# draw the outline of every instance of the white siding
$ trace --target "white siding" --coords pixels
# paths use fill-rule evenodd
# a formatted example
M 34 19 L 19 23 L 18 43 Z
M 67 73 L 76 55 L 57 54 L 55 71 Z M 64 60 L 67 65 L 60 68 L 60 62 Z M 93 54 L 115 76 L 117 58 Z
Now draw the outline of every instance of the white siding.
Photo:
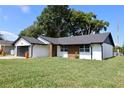
M 18 53 L 17 46 L 29 46 L 29 57 L 31 57 L 31 53 L 30 48 L 31 44 L 27 41 L 22 38 L 21 38 L 15 43 L 15 47 L 14 52 L 15 56 L 17 56 L 17 51 Z
M 92 44 L 92 59 L 98 60 L 102 60 L 102 55 L 101 50 L 102 52 L 101 45 L 99 44 Z
M 16 42 L 15 46 L 30 46 L 31 44 L 22 38 Z
M 17 46 L 15 46 L 14 51 L 14 55 L 17 56 Z
M 33 54 L 33 57 L 48 57 L 49 53 L 49 49 L 48 45 L 34 45 L 33 48 L 33 52 L 32 50 Z
M 113 46 L 109 44 L 104 43 L 102 44 L 103 48 L 103 58 L 106 58 L 114 56 L 113 55 Z
M 60 47 L 61 46 L 57 46 L 57 56 L 59 57 L 68 58 L 68 52 L 61 52 Z
M 29 57 L 32 57 L 31 53 L 32 49 L 32 46 L 29 46 Z
M 91 47 L 89 52 L 79 52 L 79 58 L 82 59 L 91 59 Z

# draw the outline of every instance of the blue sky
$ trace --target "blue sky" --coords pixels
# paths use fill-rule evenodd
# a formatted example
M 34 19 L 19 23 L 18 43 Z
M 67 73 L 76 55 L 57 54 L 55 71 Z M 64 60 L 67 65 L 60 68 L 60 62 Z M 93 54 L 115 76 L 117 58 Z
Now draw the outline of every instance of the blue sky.
M 0 31 L 6 32 L 5 31 L 16 34 L 17 35 L 18 35 L 20 31 L 29 26 L 35 21 L 37 16 L 39 16 L 42 11 L 43 10 L 45 6 L 40 6 L 34 5 L 36 6 L 0 6 Z M 109 25 L 107 32 L 111 32 L 113 36 L 114 40 L 115 44 L 116 43 L 117 27 L 117 23 L 119 23 L 119 32 L 120 30 L 119 35 L 120 36 L 119 39 L 121 44 L 124 43 L 124 30 L 123 32 L 124 28 L 124 14 L 123 9 L 124 11 L 124 6 L 100 6 L 100 5 L 95 6 L 79 5 L 81 6 L 75 5 L 77 6 L 70 6 L 71 8 L 82 11 L 87 12 L 93 12 L 97 15 L 98 19 L 100 19 L 108 21 L 110 23 L 110 27 Z M 14 39 L 14 35 L 12 36 L 9 37 L 13 39 Z

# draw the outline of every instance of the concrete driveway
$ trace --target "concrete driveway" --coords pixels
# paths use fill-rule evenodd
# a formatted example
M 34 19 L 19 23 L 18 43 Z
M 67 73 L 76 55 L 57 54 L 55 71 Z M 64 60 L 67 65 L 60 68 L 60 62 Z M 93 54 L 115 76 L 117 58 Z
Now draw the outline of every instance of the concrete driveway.
M 8 55 L 6 56 L 0 56 L 0 59 L 24 59 L 26 57 L 19 57 Z

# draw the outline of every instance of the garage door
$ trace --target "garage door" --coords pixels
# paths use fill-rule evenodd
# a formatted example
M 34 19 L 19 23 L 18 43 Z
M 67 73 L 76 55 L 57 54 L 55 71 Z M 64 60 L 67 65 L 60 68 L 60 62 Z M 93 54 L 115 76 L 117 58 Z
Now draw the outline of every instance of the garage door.
M 18 46 L 17 49 L 17 56 L 25 57 L 23 56 L 26 54 L 24 53 L 29 52 L 29 46 Z

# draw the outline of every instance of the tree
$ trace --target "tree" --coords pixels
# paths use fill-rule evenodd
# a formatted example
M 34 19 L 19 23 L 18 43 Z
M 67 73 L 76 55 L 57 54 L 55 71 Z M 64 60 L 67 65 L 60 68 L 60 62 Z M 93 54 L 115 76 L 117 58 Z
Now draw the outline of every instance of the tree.
M 91 13 L 86 13 L 79 11 L 72 10 L 71 12 L 72 14 L 71 20 L 72 34 L 75 35 L 86 35 L 90 34 L 94 32 L 95 33 L 99 33 L 103 28 L 106 32 L 108 25 L 109 27 L 109 23 L 105 21 L 101 20 L 98 20 L 96 15 L 94 13 L 90 12 Z
M 36 21 L 35 23 L 27 28 L 20 32 L 19 36 L 26 36 L 38 38 L 37 37 L 42 34 L 42 31 L 40 27 L 37 23 Z
M 43 11 L 39 17 L 38 15 L 36 22 L 34 24 L 27 28 L 23 30 L 20 34 L 22 36 L 28 36 L 37 37 L 39 35 L 44 34 L 45 36 L 54 37 L 61 37 L 75 35 L 73 36 L 80 35 L 87 35 L 93 33 L 98 33 L 102 30 L 106 30 L 109 25 L 109 23 L 103 20 L 101 20 L 97 19 L 97 16 L 93 13 L 92 12 L 86 13 L 79 11 L 73 10 L 75 9 L 70 9 L 68 5 L 58 5 L 60 6 L 54 5 L 48 5 Z
M 124 43 L 122 46 L 122 52 L 124 56 Z
M 40 25 L 42 30 L 43 30 L 45 35 L 48 36 L 53 37 L 57 37 L 68 36 L 69 30 L 69 26 L 70 18 L 71 14 L 70 16 L 70 10 L 68 6 L 69 5 L 59 5 L 61 6 L 54 5 L 56 6 L 52 5 L 49 5 L 49 7 L 48 5 L 37 19 L 38 20 L 38 24 Z

